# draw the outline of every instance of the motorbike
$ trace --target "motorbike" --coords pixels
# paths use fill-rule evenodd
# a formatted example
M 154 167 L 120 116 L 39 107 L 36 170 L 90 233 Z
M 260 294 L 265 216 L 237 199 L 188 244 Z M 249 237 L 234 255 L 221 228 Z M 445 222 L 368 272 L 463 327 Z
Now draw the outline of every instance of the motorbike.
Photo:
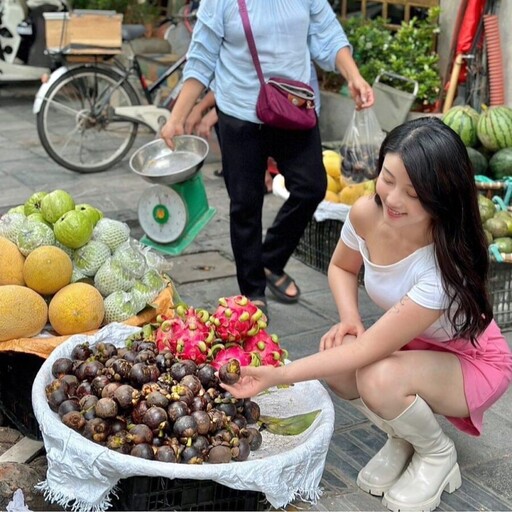
M 55 11 L 60 9 L 53 5 L 42 5 L 30 10 L 26 5 L 25 0 L 0 0 L 0 84 L 5 83 L 40 81 L 43 76 L 48 75 L 58 66 L 45 54 L 44 21 L 42 13 Z

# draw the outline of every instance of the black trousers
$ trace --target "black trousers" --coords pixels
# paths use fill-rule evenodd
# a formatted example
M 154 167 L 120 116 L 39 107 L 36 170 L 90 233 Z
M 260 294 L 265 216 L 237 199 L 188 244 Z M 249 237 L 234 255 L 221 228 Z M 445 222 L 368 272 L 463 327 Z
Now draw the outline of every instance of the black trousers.
M 266 284 L 265 268 L 277 274 L 281 274 L 298 243 L 319 202 L 324 198 L 327 184 L 325 170 L 323 166 L 321 142 L 318 126 L 309 131 L 289 131 L 240 120 L 219 111 L 219 130 L 224 178 L 230 200 L 230 234 L 237 272 L 237 278 L 241 293 L 253 299 L 264 297 Z M 284 177 L 290 196 L 278 212 L 263 241 L 262 230 L 262 212 L 265 190 L 264 183 L 267 161 L 270 156 L 274 158 L 280 172 Z

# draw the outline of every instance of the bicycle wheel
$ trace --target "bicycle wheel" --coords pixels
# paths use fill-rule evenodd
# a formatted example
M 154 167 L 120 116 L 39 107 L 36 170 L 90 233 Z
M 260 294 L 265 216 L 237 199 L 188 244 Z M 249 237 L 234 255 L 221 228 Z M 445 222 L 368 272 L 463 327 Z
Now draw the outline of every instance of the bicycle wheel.
M 126 81 L 122 81 L 122 76 L 110 69 L 86 66 L 82 66 L 68 70 L 49 88 L 37 117 L 37 129 L 40 140 L 47 153 L 54 161 L 70 170 L 81 173 L 91 173 L 106 170 L 124 157 L 133 145 L 139 124 L 118 118 L 114 114 L 114 107 L 140 105 L 139 97 L 131 85 Z

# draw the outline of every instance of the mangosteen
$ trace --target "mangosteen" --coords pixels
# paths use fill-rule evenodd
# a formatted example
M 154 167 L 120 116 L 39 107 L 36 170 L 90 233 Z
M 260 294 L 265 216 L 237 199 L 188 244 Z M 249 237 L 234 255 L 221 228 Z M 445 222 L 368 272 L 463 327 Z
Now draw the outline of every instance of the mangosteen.
M 110 382 L 109 378 L 105 375 L 99 375 L 97 376 L 91 380 L 91 386 L 93 393 L 99 397 L 103 396 L 102 395 L 103 390 L 106 385 L 110 383 Z
M 67 381 L 60 379 L 54 379 L 51 383 L 45 386 L 45 392 L 47 397 L 52 393 L 57 390 L 61 390 L 67 395 L 68 384 Z
M 237 445 L 231 448 L 232 455 L 234 460 L 239 461 L 245 461 L 249 457 L 251 449 L 250 448 L 249 441 L 245 438 L 239 438 Z
M 88 341 L 83 343 L 75 346 L 72 350 L 70 356 L 71 360 L 77 360 L 84 361 L 88 359 L 92 355 L 92 351 L 90 347 Z
M 91 385 L 88 381 L 84 381 L 79 384 L 76 390 L 76 397 L 80 399 L 81 398 L 88 395 L 92 395 L 93 393 Z
M 141 458 L 149 460 L 154 460 L 154 451 L 151 445 L 146 443 L 142 443 L 134 446 L 131 450 L 130 455 Z
M 160 370 L 162 372 L 166 371 L 171 368 L 172 365 L 176 362 L 175 358 L 173 354 L 170 350 L 165 350 L 156 355 L 155 359 L 155 363 Z
M 181 454 L 181 462 L 189 464 L 202 464 L 204 461 L 202 456 L 198 449 L 193 446 L 186 446 L 183 450 Z
M 210 417 L 210 432 L 212 433 L 222 428 L 224 428 L 228 421 L 228 419 L 225 413 L 217 409 L 213 409 L 207 413 Z
M 249 399 L 247 399 L 244 404 L 244 409 L 243 414 L 247 420 L 248 424 L 254 424 L 259 420 L 260 414 L 260 409 L 259 405 L 255 402 Z
M 191 412 L 191 416 L 195 419 L 197 425 L 198 435 L 206 435 L 209 433 L 211 424 L 210 416 L 204 411 L 201 410 L 197 411 Z
M 208 438 L 202 435 L 198 435 L 196 439 L 193 440 L 192 445 L 195 449 L 197 449 L 204 461 L 206 459 L 210 448 L 210 444 Z
M 72 373 L 73 369 L 73 361 L 68 358 L 63 357 L 55 360 L 52 365 L 51 370 L 52 375 L 56 378 L 60 378 L 64 375 Z
M 84 416 L 78 411 L 70 411 L 63 415 L 61 419 L 63 424 L 74 430 L 78 432 L 82 431 L 86 423 Z
M 111 425 L 111 433 L 114 434 L 123 430 L 126 430 L 127 426 L 127 422 L 125 418 L 120 416 L 116 416 L 118 417 L 112 419 L 110 423 Z
M 130 437 L 131 442 L 134 444 L 139 444 L 144 443 L 151 444 L 153 440 L 154 436 L 152 430 L 146 425 L 142 423 L 137 424 L 133 424 L 128 426 L 128 430 Z
M 174 401 L 176 402 L 171 402 L 167 408 L 167 413 L 170 421 L 175 422 L 179 418 L 190 414 L 190 410 L 188 406 L 185 402 L 181 401 Z
M 123 354 L 122 358 L 132 363 L 135 363 L 135 361 L 137 354 L 134 350 L 128 350 Z
M 135 406 L 139 402 L 141 397 L 141 393 L 129 384 L 121 384 L 114 392 L 114 398 L 117 402 L 121 408 L 126 409 Z
M 98 400 L 95 406 L 95 413 L 97 417 L 106 419 L 107 418 L 114 418 L 118 413 L 118 406 L 116 401 L 111 398 L 102 398 Z
M 204 388 L 207 389 L 211 387 L 215 387 L 218 381 L 218 380 L 215 374 L 216 370 L 211 364 L 207 363 L 202 363 L 198 368 L 196 374 Z
M 147 403 L 151 406 L 156 406 L 166 409 L 169 404 L 169 399 L 163 394 L 159 391 L 153 391 L 147 395 L 146 398 Z
M 187 387 L 179 384 L 172 387 L 170 396 L 171 400 L 180 400 L 184 402 L 190 406 L 194 398 L 194 393 Z
M 99 399 L 96 395 L 85 395 L 84 397 L 80 398 L 79 402 L 80 410 L 85 411 L 91 408 L 95 407 Z
M 131 412 L 131 416 L 133 423 L 142 423 L 143 421 L 143 417 L 146 412 L 149 408 L 149 406 L 146 401 L 147 400 L 141 400 L 136 404 L 135 404 Z
M 218 373 L 220 381 L 225 384 L 232 385 L 236 383 L 240 380 L 240 363 L 237 359 L 233 358 L 226 363 L 221 366 Z
M 110 376 L 114 381 L 123 381 L 128 379 L 133 363 L 121 358 L 116 358 L 107 369 L 106 374 Z
M 106 446 L 110 449 L 117 451 L 124 454 L 129 454 L 133 446 L 131 440 L 129 433 L 125 430 L 120 430 L 108 436 L 106 442 Z
M 187 376 L 187 371 L 186 367 L 183 363 L 182 361 L 179 361 L 175 363 L 170 367 L 169 372 L 173 378 L 174 379 L 179 382 L 186 374 Z
M 211 448 L 208 455 L 208 462 L 213 464 L 224 463 L 230 463 L 232 456 L 231 450 L 228 446 L 222 445 L 218 445 Z
M 190 409 L 193 411 L 204 411 L 208 408 L 208 403 L 207 399 L 203 396 L 195 396 L 192 401 L 190 405 Z
M 196 421 L 193 416 L 189 415 L 180 417 L 176 420 L 173 426 L 173 430 L 174 434 L 180 438 L 190 438 L 194 439 L 198 434 L 198 426 Z
M 99 342 L 91 348 L 95 359 L 103 363 L 117 354 L 117 347 L 113 344 L 109 342 Z
M 110 433 L 110 424 L 105 419 L 96 417 L 89 420 L 87 420 L 83 430 L 82 435 L 86 438 L 92 441 L 102 444 L 106 441 L 107 438 Z
M 138 352 L 135 358 L 135 362 L 151 363 L 155 362 L 155 352 L 152 350 L 142 350 Z
M 80 411 L 79 401 L 75 398 L 71 399 L 68 399 L 61 402 L 58 408 L 58 413 L 61 418 L 67 413 L 71 411 Z
M 186 375 L 180 380 L 179 384 L 187 387 L 191 390 L 194 395 L 198 395 L 202 387 L 201 381 L 199 379 L 196 375 L 188 374 L 190 375 Z
M 69 397 L 72 397 L 76 395 L 76 391 L 79 385 L 79 382 L 76 376 L 71 374 L 65 374 L 67 375 L 63 375 L 60 379 L 61 381 L 67 384 L 67 393 Z
M 117 389 L 121 386 L 121 382 L 108 382 L 103 388 L 101 394 L 101 398 L 113 398 L 116 390 Z
M 242 430 L 242 435 L 248 440 L 249 444 L 251 450 L 254 451 L 259 449 L 262 443 L 262 436 L 261 432 L 257 429 L 253 427 L 248 427 Z
M 61 386 L 61 388 L 56 389 L 48 394 L 47 393 L 47 398 L 50 409 L 55 412 L 58 412 L 60 405 L 67 400 L 68 400 L 68 396 L 65 390 Z
M 143 423 L 149 427 L 156 435 L 161 435 L 168 426 L 168 417 L 166 411 L 162 407 L 152 406 L 146 412 L 143 417 Z
M 242 414 L 238 413 L 232 418 L 232 422 L 236 424 L 240 429 L 244 429 L 247 425 L 247 421 L 245 417 Z
M 92 360 L 93 361 L 88 361 L 84 363 L 83 374 L 85 380 L 92 382 L 94 378 L 100 375 L 103 369 L 104 369 L 104 365 L 100 361 Z M 76 376 L 80 379 L 81 381 L 80 377 Z
M 215 405 L 216 409 L 224 412 L 228 417 L 232 418 L 236 416 L 237 414 L 236 406 L 234 404 L 230 403 L 220 403 Z
M 168 445 L 164 445 L 157 448 L 155 455 L 155 460 L 163 462 L 167 462 L 174 463 L 178 462 L 176 457 L 176 453 L 172 447 Z

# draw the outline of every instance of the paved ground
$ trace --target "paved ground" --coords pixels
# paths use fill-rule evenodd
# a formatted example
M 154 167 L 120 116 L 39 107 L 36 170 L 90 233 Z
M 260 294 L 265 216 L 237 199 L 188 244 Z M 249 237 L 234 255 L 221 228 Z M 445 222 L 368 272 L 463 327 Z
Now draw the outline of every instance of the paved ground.
M 25 201 L 33 191 L 64 188 L 81 202 L 90 202 L 104 211 L 105 215 L 125 221 L 131 226 L 133 235 L 138 238 L 143 234 L 137 219 L 136 205 L 143 190 L 151 185 L 130 172 L 127 161 L 106 172 L 90 175 L 75 174 L 58 166 L 48 158 L 39 143 L 31 110 L 34 88 L 0 88 L 0 214 Z M 444 419 L 440 420 L 456 444 L 463 476 L 463 486 L 453 495 L 444 494 L 439 510 L 467 511 L 472 510 L 512 511 L 512 390 L 486 414 L 483 435 L 479 438 L 471 438 L 456 431 Z M 223 182 L 212 173 L 218 167 L 218 149 L 214 146 L 203 172 L 210 204 L 217 209 L 216 216 L 182 256 L 169 258 L 170 271 L 184 300 L 193 305 L 211 308 L 218 297 L 238 293 L 228 235 L 228 204 Z M 334 398 L 336 422 L 322 483 L 324 494 L 316 505 L 297 504 L 301 509 L 351 511 L 385 510 L 378 499 L 361 492 L 355 485 L 356 474 L 384 442 L 385 436 L 351 407 Z M 303 293 L 301 301 L 294 305 L 282 305 L 269 297 L 271 319 L 270 330 L 279 335 L 282 343 L 289 351 L 292 359 L 316 352 L 319 338 L 336 320 L 336 313 L 328 288 L 326 276 L 293 258 L 287 268 L 300 284 Z M 266 197 L 264 225 L 268 226 L 282 200 L 270 195 Z M 364 321 L 369 325 L 379 313 L 363 295 L 361 305 Z M 150 140 L 151 136 L 140 136 L 138 143 Z

